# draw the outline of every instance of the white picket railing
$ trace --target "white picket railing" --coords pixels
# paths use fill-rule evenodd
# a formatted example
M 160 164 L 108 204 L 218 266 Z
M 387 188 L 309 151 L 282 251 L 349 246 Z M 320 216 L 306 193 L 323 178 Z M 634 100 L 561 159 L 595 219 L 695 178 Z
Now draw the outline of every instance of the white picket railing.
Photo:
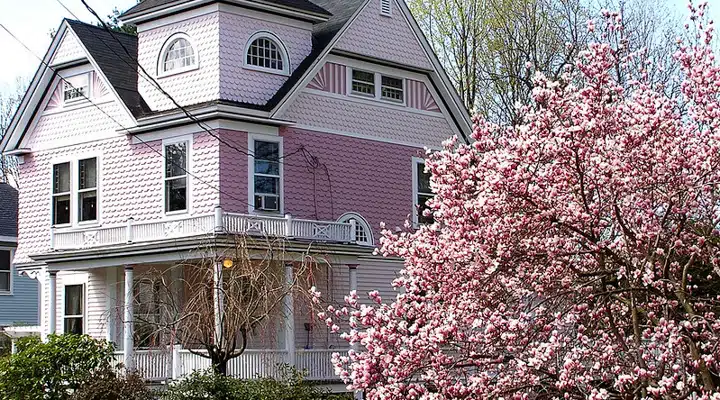
M 135 223 L 131 217 L 125 225 L 104 227 L 71 228 L 60 230 L 52 229 L 50 248 L 56 250 L 82 249 L 123 244 L 127 244 L 222 233 L 291 238 L 327 242 L 351 243 L 356 241 L 354 221 L 345 223 L 296 219 L 289 215 L 282 217 L 227 213 L 217 206 L 215 213 L 170 220 Z
M 171 350 L 166 351 L 158 350 L 135 350 L 135 368 L 146 380 L 155 381 L 160 381 L 168 379 L 174 376 L 179 377 L 187 376 L 194 371 L 207 370 L 211 366 L 209 358 L 193 353 L 186 349 L 182 349 L 175 353 Z M 248 349 L 240 356 L 228 361 L 228 375 L 243 379 L 251 379 L 261 377 L 279 378 L 281 374 L 280 365 L 288 362 L 287 352 L 283 350 L 259 349 Z M 347 355 L 347 350 L 313 349 L 309 350 L 296 350 L 296 369 L 306 371 L 306 380 L 338 380 L 331 362 L 331 356 L 335 351 Z M 124 357 L 122 352 L 115 352 L 114 357 L 116 364 L 124 364 Z M 179 362 L 174 362 L 173 357 L 179 357 Z M 173 375 L 172 367 L 179 368 Z M 199 353 L 205 353 L 204 349 L 199 351 Z

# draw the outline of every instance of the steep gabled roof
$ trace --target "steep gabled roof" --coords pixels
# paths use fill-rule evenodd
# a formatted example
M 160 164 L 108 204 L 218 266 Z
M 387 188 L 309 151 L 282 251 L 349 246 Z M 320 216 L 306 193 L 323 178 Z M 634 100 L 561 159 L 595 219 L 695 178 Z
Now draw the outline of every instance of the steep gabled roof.
M 138 91 L 138 70 L 137 66 L 138 48 L 137 36 L 120 33 L 110 33 L 103 28 L 73 20 L 66 20 L 79 39 L 88 51 L 108 80 L 132 114 L 137 117 L 150 110 Z
M 17 223 L 18 201 L 18 191 L 9 184 L 0 182 L 0 236 L 11 237 L 17 237 Z
M 327 10 L 308 0 L 251 0 L 252 3 L 271 5 L 290 10 L 294 10 L 311 13 L 324 16 L 328 16 L 332 15 Z M 145 0 L 121 14 L 123 18 L 133 17 L 163 6 L 174 5 L 179 5 L 193 0 Z

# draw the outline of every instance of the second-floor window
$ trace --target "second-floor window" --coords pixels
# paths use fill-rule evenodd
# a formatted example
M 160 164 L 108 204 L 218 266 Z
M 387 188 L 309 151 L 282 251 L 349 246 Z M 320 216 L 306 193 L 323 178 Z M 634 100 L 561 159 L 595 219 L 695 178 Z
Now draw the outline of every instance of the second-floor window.
M 184 141 L 165 145 L 165 175 L 164 179 L 165 193 L 165 210 L 167 213 L 180 212 L 185 212 L 188 208 L 188 156 L 188 142 Z
M 0 250 L 0 293 L 7 293 L 11 292 L 11 250 Z
M 88 159 L 80 160 L 78 164 L 78 180 L 79 184 L 78 191 L 79 222 L 84 222 L 97 220 L 97 158 L 90 158 Z
M 53 165 L 53 225 L 60 225 L 69 224 L 71 221 L 71 185 L 70 162 Z
M 281 198 L 280 194 L 281 186 L 280 149 L 280 143 L 272 141 L 254 140 L 253 184 L 254 206 L 255 210 L 277 212 L 281 210 Z
M 424 161 L 420 159 L 416 159 L 413 163 L 414 203 L 414 216 L 415 223 L 424 224 L 429 224 L 433 222 L 433 219 L 431 215 L 426 216 L 424 211 L 428 209 L 427 201 L 434 197 L 430 187 L 430 174 L 425 171 L 425 165 Z

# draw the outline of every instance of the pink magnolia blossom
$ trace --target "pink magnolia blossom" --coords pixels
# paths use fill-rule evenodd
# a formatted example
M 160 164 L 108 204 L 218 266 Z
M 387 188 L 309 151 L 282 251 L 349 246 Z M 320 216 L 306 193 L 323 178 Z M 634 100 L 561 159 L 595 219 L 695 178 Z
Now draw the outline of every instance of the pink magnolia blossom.
M 362 305 L 354 292 L 346 298 L 346 308 L 321 314 L 334 331 L 340 325 L 353 327 L 341 335 L 358 350 L 332 358 L 337 372 L 352 388 L 365 391 L 368 399 L 567 398 L 611 399 L 615 398 L 720 399 L 720 284 L 720 224 L 720 68 L 710 45 L 714 25 L 702 22 L 706 4 L 691 7 L 697 41 L 680 44 L 675 56 L 683 71 L 682 99 L 669 98 L 649 84 L 643 71 L 624 71 L 635 76 L 624 86 L 616 81 L 616 70 L 629 68 L 628 57 L 643 57 L 643 53 L 629 55 L 603 43 L 591 44 L 560 81 L 551 81 L 539 74 L 535 76 L 534 103 L 525 107 L 524 123 L 515 127 L 497 127 L 477 119 L 471 145 L 449 139 L 443 150 L 429 156 L 426 164 L 436 196 L 429 204 L 435 222 L 414 232 L 384 232 L 380 253 L 405 259 L 404 269 L 394 283 L 399 293 L 391 303 L 382 302 L 377 292 L 369 294 L 376 304 Z M 608 23 L 618 24 L 617 14 L 607 12 Z M 681 99 L 688 114 L 678 112 Z

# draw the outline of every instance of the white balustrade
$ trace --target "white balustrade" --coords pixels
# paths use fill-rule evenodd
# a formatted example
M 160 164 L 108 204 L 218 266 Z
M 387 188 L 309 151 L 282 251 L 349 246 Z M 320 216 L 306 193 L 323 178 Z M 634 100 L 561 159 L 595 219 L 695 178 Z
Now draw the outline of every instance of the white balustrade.
M 348 223 L 328 222 L 303 219 L 296 219 L 289 215 L 281 217 L 227 213 L 218 208 L 213 213 L 183 218 L 145 222 L 136 222 L 131 219 L 121 225 L 105 227 L 92 227 L 73 229 L 51 230 L 51 245 L 54 250 L 81 249 L 130 243 L 140 243 L 159 240 L 224 233 L 257 236 L 284 237 L 315 241 L 349 243 L 354 242 L 352 224 Z M 222 228 L 222 232 L 216 230 Z
M 319 349 L 308 349 L 306 350 L 298 350 L 296 353 L 296 368 L 299 370 L 305 370 L 307 374 L 306 379 L 311 380 L 332 380 L 339 379 L 334 372 L 334 367 L 331 362 L 331 358 L 333 353 L 337 352 L 341 355 L 347 355 L 347 350 Z
M 135 367 L 138 373 L 140 373 L 143 378 L 150 381 L 156 381 L 163 380 L 168 378 L 168 366 L 172 356 L 171 351 L 155 350 L 135 350 L 134 354 L 135 362 Z M 115 352 L 113 357 L 116 364 L 123 364 L 124 360 L 123 352 Z

